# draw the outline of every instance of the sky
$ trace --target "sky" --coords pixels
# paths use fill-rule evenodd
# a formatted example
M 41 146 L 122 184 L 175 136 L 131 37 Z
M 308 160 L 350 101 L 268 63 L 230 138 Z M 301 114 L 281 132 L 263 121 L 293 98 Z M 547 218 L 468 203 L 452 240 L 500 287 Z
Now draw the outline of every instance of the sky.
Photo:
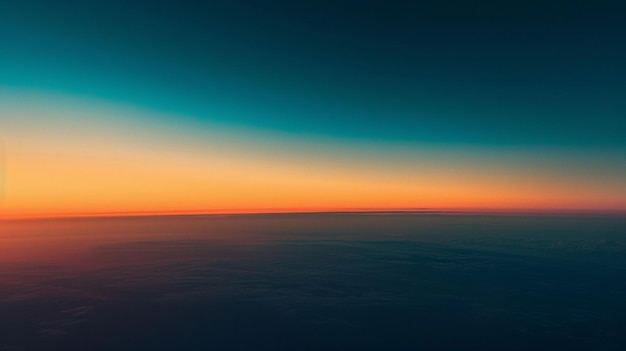
M 623 22 L 626 5 L 615 1 L 312 1 L 136 1 L 4 0 L 0 5 L 0 185 L 1 217 L 160 212 L 244 212 L 426 209 L 447 210 L 529 210 L 626 211 L 626 26 Z

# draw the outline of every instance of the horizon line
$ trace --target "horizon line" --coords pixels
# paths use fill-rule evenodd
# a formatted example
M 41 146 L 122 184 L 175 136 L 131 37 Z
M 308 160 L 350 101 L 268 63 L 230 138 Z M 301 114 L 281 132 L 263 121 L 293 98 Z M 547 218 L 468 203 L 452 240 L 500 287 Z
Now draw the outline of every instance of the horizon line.
M 33 214 L 0 216 L 0 221 L 27 220 L 66 219 L 111 218 L 140 217 L 189 216 L 213 216 L 236 215 L 282 215 L 290 214 L 294 215 L 301 214 L 381 214 L 423 214 L 446 215 L 480 215 L 551 216 L 593 216 L 626 217 L 626 209 L 622 210 L 613 209 L 609 210 L 603 209 L 475 209 L 455 208 L 451 209 L 435 208 L 409 208 L 387 209 L 363 208 L 353 208 L 349 209 L 234 209 L 212 210 L 176 210 L 154 211 L 126 211 L 70 213 Z

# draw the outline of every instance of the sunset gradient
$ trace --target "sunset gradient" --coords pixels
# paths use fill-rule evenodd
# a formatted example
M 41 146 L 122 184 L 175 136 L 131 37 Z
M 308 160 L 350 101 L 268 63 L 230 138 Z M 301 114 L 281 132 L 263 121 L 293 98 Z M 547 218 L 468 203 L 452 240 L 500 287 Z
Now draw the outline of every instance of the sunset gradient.
M 4 217 L 168 212 L 179 213 L 388 210 L 573 210 L 618 211 L 626 210 L 626 170 L 617 155 L 556 150 L 531 150 L 518 148 L 486 149 L 472 147 L 343 140 L 217 125 L 198 130 L 188 126 L 153 126 L 145 121 L 154 112 L 84 99 L 50 96 L 17 95 L 13 93 L 11 101 L 3 103 L 2 131 L 5 148 L 5 190 L 2 213 Z
M 615 23 L 622 23 L 610 7 L 584 13 L 590 25 L 582 26 L 577 9 L 531 3 L 502 8 L 484 5 L 480 12 L 468 3 L 449 8 L 437 2 L 422 4 L 375 5 L 266 2 L 216 2 L 159 6 L 146 2 L 65 2 L 10 1 L 0 11 L 0 140 L 2 144 L 2 218 L 139 213 L 184 213 L 403 210 L 558 211 L 626 212 L 626 113 L 623 59 L 626 47 Z

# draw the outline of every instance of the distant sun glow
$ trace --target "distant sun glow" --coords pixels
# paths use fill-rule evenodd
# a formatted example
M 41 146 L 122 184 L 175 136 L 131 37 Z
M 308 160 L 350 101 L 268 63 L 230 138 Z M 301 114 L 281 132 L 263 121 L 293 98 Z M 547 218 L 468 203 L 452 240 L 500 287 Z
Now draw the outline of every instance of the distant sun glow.
M 61 109 L 52 105 L 45 108 L 31 109 L 18 106 L 11 110 L 11 116 L 16 122 L 3 129 L 6 149 L 3 159 L 3 217 L 66 215 L 87 215 L 114 213 L 188 212 L 192 213 L 434 209 L 445 210 L 626 210 L 625 178 L 598 176 L 582 170 L 575 174 L 562 159 L 561 165 L 513 151 L 489 153 L 460 148 L 452 152 L 446 148 L 420 145 L 406 147 L 390 144 L 353 144 L 326 139 L 296 138 L 276 142 L 277 135 L 213 128 L 195 137 L 188 137 L 164 130 L 153 130 L 115 120 L 136 112 L 93 104 L 90 111 L 98 111 L 98 116 L 87 116 L 89 109 Z M 604 167 L 612 166 L 608 159 Z M 57 119 L 46 120 L 47 115 Z

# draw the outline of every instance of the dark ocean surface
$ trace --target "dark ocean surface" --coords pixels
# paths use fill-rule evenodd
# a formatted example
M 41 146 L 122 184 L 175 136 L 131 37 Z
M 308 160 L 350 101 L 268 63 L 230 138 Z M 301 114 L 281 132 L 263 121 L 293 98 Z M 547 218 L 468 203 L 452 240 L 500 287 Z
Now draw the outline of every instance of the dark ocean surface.
M 626 218 L 612 216 L 526 216 L 438 214 L 277 214 L 265 215 L 179 216 L 37 220 L 0 222 L 0 350 L 470 350 L 626 350 Z

